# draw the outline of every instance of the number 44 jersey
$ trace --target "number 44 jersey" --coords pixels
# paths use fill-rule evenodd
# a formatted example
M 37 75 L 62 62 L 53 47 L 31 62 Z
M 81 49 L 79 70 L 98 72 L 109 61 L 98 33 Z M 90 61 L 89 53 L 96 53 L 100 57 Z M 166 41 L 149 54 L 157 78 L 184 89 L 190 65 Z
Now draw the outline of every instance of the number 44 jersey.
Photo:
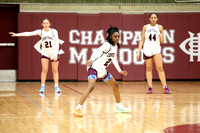
M 148 24 L 145 32 L 145 40 L 143 48 L 144 54 L 145 56 L 150 57 L 151 57 L 159 53 L 161 53 L 161 49 L 160 42 L 159 34 L 161 34 L 159 30 L 159 25 L 157 24 L 154 26 L 150 26 L 152 25 Z
M 107 68 L 111 63 L 112 61 L 115 67 L 118 71 L 118 72 L 122 71 L 120 67 L 119 66 L 117 59 L 117 49 L 118 49 L 117 45 L 114 46 L 112 45 L 108 42 L 104 42 L 99 48 L 94 51 L 90 59 L 91 61 L 92 59 L 92 63 L 91 68 L 95 69 L 97 72 L 97 77 L 100 78 L 104 77 L 107 73 L 106 67 Z

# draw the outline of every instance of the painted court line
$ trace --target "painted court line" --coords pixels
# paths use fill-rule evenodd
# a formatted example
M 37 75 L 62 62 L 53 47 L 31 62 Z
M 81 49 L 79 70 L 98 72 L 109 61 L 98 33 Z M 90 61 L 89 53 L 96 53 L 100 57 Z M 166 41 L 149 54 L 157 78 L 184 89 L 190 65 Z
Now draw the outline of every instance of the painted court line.
M 137 119 L 140 119 L 145 120 L 146 117 L 153 117 L 157 118 L 159 116 L 157 115 L 158 116 L 146 115 L 141 115 L 135 114 L 135 115 L 131 113 L 114 113 L 116 114 L 108 115 L 96 115 L 98 114 L 92 115 L 87 115 L 83 117 L 80 118 L 100 118 L 98 117 L 107 118 L 112 118 L 117 116 L 118 115 L 122 115 L 123 118 L 123 114 L 125 116 L 131 116 Z M 17 119 L 32 118 L 47 118 L 50 116 L 23 116 L 15 117 L 17 116 L 11 117 L 13 116 L 7 117 L 7 116 L 5 117 L 0 117 L 0 119 Z M 54 116 L 53 118 L 76 118 L 78 118 L 71 115 L 63 115 L 61 116 Z M 169 117 L 171 116 L 176 117 L 180 117 L 183 115 L 163 115 L 161 116 Z M 185 115 L 188 116 L 198 117 L 200 115 Z
M 45 111 L 46 112 L 51 116 L 55 116 L 47 110 L 39 104 L 32 99 L 32 98 L 27 95 L 22 91 L 20 89 L 16 88 L 16 89 L 30 100 L 35 104 Z
M 66 85 L 61 85 L 69 89 L 70 90 L 71 90 L 81 95 L 82 95 L 84 94 Z M 94 98 L 89 96 L 88 98 L 93 100 L 96 101 L 100 101 L 105 102 L 105 101 Z

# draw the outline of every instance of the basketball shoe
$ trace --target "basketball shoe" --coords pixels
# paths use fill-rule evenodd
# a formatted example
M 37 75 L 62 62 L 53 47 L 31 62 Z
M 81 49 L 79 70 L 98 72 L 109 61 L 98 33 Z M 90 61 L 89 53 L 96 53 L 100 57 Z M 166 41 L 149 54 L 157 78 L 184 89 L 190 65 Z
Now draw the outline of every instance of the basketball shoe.
M 39 95 L 41 98 L 45 98 L 45 94 L 43 93 L 39 93 Z
M 55 92 L 57 93 L 61 93 L 61 89 L 57 86 L 55 88 Z
M 130 108 L 126 108 L 122 105 L 118 107 L 116 107 L 116 112 L 119 113 L 127 113 L 132 111 L 132 109 Z
M 39 93 L 44 93 L 45 87 L 44 86 L 40 86 L 42 87 L 40 88 Z
M 148 87 L 150 88 L 148 89 L 147 94 L 152 94 L 153 92 L 152 87 Z
M 80 109 L 75 109 L 73 113 L 74 116 L 77 117 L 83 117 L 83 115 L 81 109 L 79 108 Z
M 165 87 L 163 90 L 163 94 L 171 94 L 170 89 L 169 91 L 168 87 Z

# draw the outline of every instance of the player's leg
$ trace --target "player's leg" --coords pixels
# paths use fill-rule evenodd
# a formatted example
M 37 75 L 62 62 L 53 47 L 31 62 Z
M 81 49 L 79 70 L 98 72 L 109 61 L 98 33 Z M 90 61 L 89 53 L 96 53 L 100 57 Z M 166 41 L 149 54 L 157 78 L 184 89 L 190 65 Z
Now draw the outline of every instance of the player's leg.
M 123 112 L 121 113 L 125 112 L 128 112 L 133 111 L 129 108 L 125 108 L 121 103 L 121 100 L 120 95 L 119 86 L 115 79 L 114 79 L 110 73 L 109 73 L 107 77 L 105 78 L 107 79 L 102 80 L 112 87 L 114 96 L 115 96 L 116 104 L 116 112 Z
M 91 76 L 96 77 L 95 75 L 91 75 L 87 78 L 92 77 L 89 79 L 88 80 L 88 87 L 81 97 L 79 103 L 76 108 L 74 112 L 73 113 L 74 116 L 78 117 L 82 117 L 83 115 L 81 110 L 84 103 L 90 94 L 94 89 L 96 82 L 96 78 L 92 78 L 93 77 Z
M 59 61 L 52 61 L 51 65 L 52 63 L 52 69 L 53 77 L 55 85 L 55 90 L 57 93 L 61 93 L 61 90 L 58 85 L 59 79 L 59 72 L 58 71 Z
M 146 77 L 149 88 L 147 92 L 147 94 L 152 94 L 153 93 L 152 88 L 152 76 L 153 64 L 152 60 L 154 59 L 151 58 L 149 58 L 145 60 L 146 68 Z
M 158 74 L 164 90 L 164 93 L 169 94 L 170 92 L 168 88 L 167 89 L 166 78 L 165 73 L 163 69 L 162 55 L 160 54 L 156 54 L 153 58 L 153 59 L 155 63 Z
M 83 94 L 79 102 L 80 105 L 83 105 L 85 101 L 92 91 L 94 90 L 96 82 L 96 81 L 97 80 L 92 78 L 88 80 L 88 88 L 87 89 Z
M 166 85 L 166 79 L 165 74 L 163 68 L 162 55 L 160 54 L 156 54 L 153 58 L 153 59 L 155 63 L 156 68 L 160 79 L 163 86 L 164 88 Z
M 121 101 L 120 95 L 119 86 L 115 79 L 112 77 L 109 81 L 105 82 L 112 87 L 114 96 L 116 101 L 116 103 L 120 103 Z
M 47 75 L 49 63 L 49 59 L 45 58 L 41 58 L 42 71 L 41 74 L 41 87 L 39 92 L 42 93 L 44 93 L 45 87 L 45 83 Z

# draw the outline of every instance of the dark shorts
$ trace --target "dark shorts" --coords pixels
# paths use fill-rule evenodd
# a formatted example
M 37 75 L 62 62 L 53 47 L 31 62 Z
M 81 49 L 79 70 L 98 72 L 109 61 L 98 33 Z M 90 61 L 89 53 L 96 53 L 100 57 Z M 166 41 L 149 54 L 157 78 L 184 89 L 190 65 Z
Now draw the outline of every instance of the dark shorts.
M 52 60 L 51 61 L 51 62 L 55 62 L 59 61 L 60 55 L 59 57 L 59 53 L 57 56 L 57 60 L 56 61 Z M 45 56 L 46 55 L 41 55 L 41 58 L 45 58 L 49 60 L 50 60 L 50 58 Z
M 99 81 L 99 80 L 103 80 L 105 82 L 109 81 L 112 77 L 112 76 L 107 70 L 107 74 L 102 78 L 97 78 L 97 74 L 98 74 L 96 70 L 90 67 L 88 70 L 88 80 L 92 78 Z

